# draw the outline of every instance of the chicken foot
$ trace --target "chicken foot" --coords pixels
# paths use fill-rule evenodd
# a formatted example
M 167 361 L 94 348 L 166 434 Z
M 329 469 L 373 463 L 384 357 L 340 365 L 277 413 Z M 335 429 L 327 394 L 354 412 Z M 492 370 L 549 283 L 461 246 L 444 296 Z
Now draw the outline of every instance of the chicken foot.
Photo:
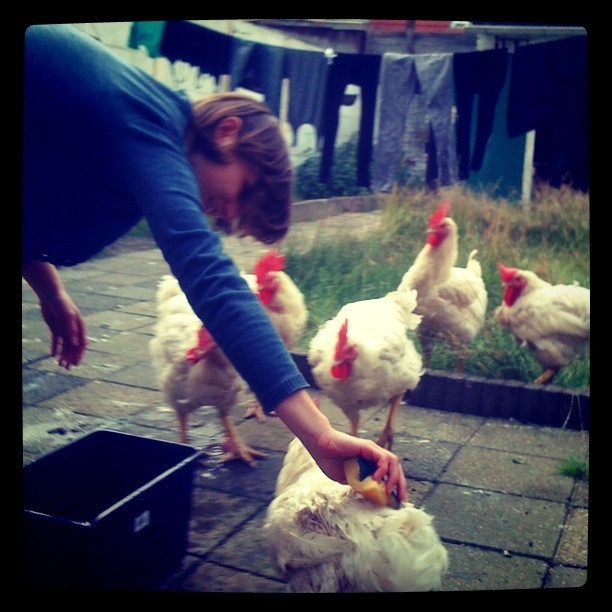
M 243 461 L 252 467 L 256 466 L 255 458 L 262 458 L 267 456 L 266 454 L 251 448 L 241 438 L 236 429 L 231 417 L 223 417 L 222 419 L 225 432 L 225 439 L 222 446 L 224 453 L 222 459 L 224 463 L 236 459 Z
M 255 397 L 250 400 L 244 415 L 242 417 L 246 419 L 254 417 L 260 422 L 266 422 L 266 415 L 261 405 Z M 276 413 L 274 411 L 270 411 L 267 416 L 275 417 Z
M 249 403 L 245 412 L 243 418 L 247 419 L 250 418 L 255 417 L 257 421 L 262 422 L 266 421 L 266 416 L 260 403 L 256 399 L 252 399 Z

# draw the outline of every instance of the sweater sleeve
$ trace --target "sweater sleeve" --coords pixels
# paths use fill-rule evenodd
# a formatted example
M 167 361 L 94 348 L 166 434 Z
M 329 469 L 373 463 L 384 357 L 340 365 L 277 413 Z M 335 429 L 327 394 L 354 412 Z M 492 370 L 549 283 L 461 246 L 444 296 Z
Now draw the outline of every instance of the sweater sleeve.
M 248 287 L 231 258 L 224 253 L 220 239 L 210 226 L 200 207 L 197 183 L 184 152 L 157 140 L 158 136 L 149 134 L 146 129 L 140 134 L 139 159 L 146 159 L 146 173 L 141 173 L 137 182 L 137 194 L 154 237 L 173 273 L 177 278 L 194 311 L 203 322 L 221 348 L 258 398 L 265 411 L 270 412 L 283 400 L 297 390 L 309 386 L 306 382 L 259 301 Z M 153 144 L 146 142 L 152 138 Z

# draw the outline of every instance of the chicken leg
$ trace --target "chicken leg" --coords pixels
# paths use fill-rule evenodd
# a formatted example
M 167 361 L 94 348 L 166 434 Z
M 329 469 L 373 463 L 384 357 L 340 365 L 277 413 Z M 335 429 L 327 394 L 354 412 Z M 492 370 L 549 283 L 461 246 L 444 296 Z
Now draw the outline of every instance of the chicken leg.
M 179 428 L 179 437 L 180 443 L 184 444 L 188 444 L 187 423 L 187 415 L 182 413 L 176 412 Z
M 377 441 L 378 445 L 387 449 L 390 450 L 392 449 L 394 433 L 394 422 L 396 413 L 399 405 L 402 399 L 402 395 L 400 394 L 390 399 L 390 405 L 386 423 Z
M 252 467 L 255 467 L 256 463 L 255 459 L 268 456 L 266 454 L 251 448 L 244 442 L 238 433 L 233 422 L 232 418 L 228 416 L 223 416 L 222 420 L 225 431 L 225 439 L 222 446 L 224 453 L 222 459 L 223 462 L 238 459 L 243 461 Z
M 423 364 L 426 369 L 430 368 L 434 346 L 434 341 L 432 337 L 428 334 L 419 334 L 419 340 L 422 348 Z
M 543 384 L 541 385 L 549 384 L 558 372 L 560 368 L 551 367 L 545 370 L 534 382 L 534 384 Z

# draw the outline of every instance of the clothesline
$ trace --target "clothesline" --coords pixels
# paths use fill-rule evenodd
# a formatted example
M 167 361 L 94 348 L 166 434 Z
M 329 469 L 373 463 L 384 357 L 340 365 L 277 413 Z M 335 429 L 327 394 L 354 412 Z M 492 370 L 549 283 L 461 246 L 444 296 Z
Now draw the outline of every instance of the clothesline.
M 550 172 L 553 182 L 559 183 L 570 173 L 579 188 L 588 189 L 588 170 L 580 160 L 588 159 L 587 91 L 586 37 L 580 36 L 517 47 L 511 55 L 504 47 L 466 52 L 423 54 L 385 53 L 381 55 L 341 53 L 295 49 L 244 39 L 185 21 L 134 22 L 129 45 L 136 48 L 144 43 L 152 57 L 162 56 L 173 62 L 180 60 L 197 67 L 202 73 L 225 79 L 225 86 L 232 89 L 244 88 L 260 93 L 273 112 L 287 121 L 295 134 L 302 124 L 312 124 L 317 131 L 321 150 L 320 180 L 331 181 L 340 110 L 347 84 L 360 86 L 361 104 L 357 148 L 357 184 L 375 191 L 389 190 L 398 167 L 408 111 L 416 96 L 421 94 L 426 102 L 423 120 L 431 126 L 433 154 L 437 161 L 436 175 L 441 186 L 465 179 L 481 168 L 493 127 L 493 122 L 502 88 L 508 86 L 507 132 L 512 137 L 536 129 L 546 129 L 554 142 Z M 550 125 L 556 121 L 562 123 L 566 136 Z M 378 143 L 374 143 L 375 125 L 378 129 Z M 457 120 L 453 125 L 453 109 L 457 110 Z M 580 112 L 572 118 L 570 110 Z

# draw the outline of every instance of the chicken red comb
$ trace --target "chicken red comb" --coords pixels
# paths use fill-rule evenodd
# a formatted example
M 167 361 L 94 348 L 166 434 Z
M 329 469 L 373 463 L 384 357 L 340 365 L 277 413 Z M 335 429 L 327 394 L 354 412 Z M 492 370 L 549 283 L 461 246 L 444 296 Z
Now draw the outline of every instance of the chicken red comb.
M 429 220 L 429 226 L 434 227 L 438 225 L 444 218 L 448 216 L 449 208 L 450 206 L 448 201 L 442 201 L 436 210 L 431 216 Z
M 348 319 L 345 319 L 338 332 L 338 340 L 336 344 L 335 351 L 335 359 L 338 360 L 341 358 L 341 352 L 345 347 L 347 343 L 348 323 Z
M 284 269 L 285 261 L 285 257 L 276 250 L 274 249 L 261 256 L 254 266 L 254 270 L 256 277 L 258 283 L 262 283 L 267 273 L 271 271 L 280 271 Z
M 501 263 L 498 263 L 498 267 L 502 281 L 502 282 L 506 283 L 513 279 L 517 272 L 518 272 L 517 268 L 510 268 Z

